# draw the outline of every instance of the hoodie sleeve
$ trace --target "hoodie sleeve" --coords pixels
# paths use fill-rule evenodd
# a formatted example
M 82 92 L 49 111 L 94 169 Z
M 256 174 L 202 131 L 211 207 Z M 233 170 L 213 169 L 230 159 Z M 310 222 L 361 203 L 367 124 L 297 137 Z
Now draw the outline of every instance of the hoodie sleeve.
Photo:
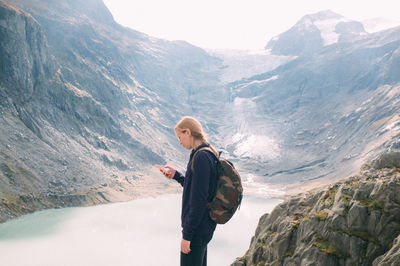
M 199 225 L 204 215 L 207 210 L 207 202 L 209 186 L 211 171 L 212 164 L 205 151 L 200 151 L 194 159 L 194 171 L 192 174 L 191 188 L 191 192 L 189 200 L 189 209 L 188 218 L 186 222 L 183 226 L 183 239 L 191 241 L 197 228 Z
M 180 183 L 183 188 L 184 184 L 184 176 L 178 171 L 177 170 L 173 178 L 175 180 L 179 183 Z

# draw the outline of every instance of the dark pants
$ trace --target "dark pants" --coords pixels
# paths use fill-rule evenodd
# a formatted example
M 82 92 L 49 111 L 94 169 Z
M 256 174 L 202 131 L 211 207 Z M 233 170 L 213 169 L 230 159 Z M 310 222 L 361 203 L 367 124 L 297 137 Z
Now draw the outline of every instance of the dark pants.
M 185 254 L 181 252 L 180 261 L 180 265 L 183 266 L 207 266 L 207 245 L 210 241 L 213 235 L 214 234 L 209 234 L 211 235 L 195 235 L 192 240 L 190 244 L 190 247 L 191 251 L 187 254 Z

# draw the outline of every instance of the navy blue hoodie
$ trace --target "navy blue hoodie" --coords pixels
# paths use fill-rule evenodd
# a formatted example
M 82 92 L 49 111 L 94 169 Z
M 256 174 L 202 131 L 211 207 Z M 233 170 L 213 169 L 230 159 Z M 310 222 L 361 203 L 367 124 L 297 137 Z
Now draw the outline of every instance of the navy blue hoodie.
M 215 192 L 216 176 L 216 159 L 209 151 L 201 151 L 197 153 L 194 162 L 194 172 L 191 171 L 191 162 L 196 151 L 204 147 L 208 147 L 209 145 L 202 143 L 201 145 L 191 152 L 190 159 L 188 163 L 186 172 L 184 177 L 180 172 L 177 171 L 173 178 L 183 186 L 182 205 L 181 217 L 183 240 L 191 241 L 194 235 L 208 235 L 214 232 L 217 223 L 211 220 L 207 207 L 207 203 Z

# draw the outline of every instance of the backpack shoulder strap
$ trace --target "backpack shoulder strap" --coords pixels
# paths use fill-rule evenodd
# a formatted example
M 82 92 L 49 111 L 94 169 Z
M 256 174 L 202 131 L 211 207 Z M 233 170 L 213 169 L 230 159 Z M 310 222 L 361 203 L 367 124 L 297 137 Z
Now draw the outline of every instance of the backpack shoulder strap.
M 196 156 L 198 152 L 203 151 L 207 151 L 213 154 L 214 158 L 215 157 L 218 159 L 220 159 L 215 156 L 215 155 L 211 148 L 207 147 L 204 147 L 195 152 L 195 154 L 193 156 L 191 163 L 191 170 L 193 174 L 194 170 L 194 164 L 195 156 Z

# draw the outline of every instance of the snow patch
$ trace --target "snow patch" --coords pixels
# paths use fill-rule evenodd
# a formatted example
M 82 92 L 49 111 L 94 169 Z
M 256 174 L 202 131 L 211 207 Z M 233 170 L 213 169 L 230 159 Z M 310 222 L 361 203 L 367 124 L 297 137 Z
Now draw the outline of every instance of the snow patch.
M 271 41 L 275 41 L 279 40 L 279 36 L 276 36 L 272 38 Z
M 390 131 L 396 131 L 400 129 L 400 120 L 393 122 L 387 126 L 382 130 L 381 131 L 381 132 Z
M 345 18 L 334 18 L 336 19 L 318 20 L 313 23 L 320 30 L 321 34 L 322 39 L 323 38 L 325 46 L 338 42 L 339 36 L 335 31 L 336 25 L 341 22 L 347 22 L 351 21 Z
M 237 133 L 232 137 L 232 141 L 236 144 L 236 149 L 234 150 L 234 154 L 239 157 L 247 157 L 263 161 L 276 160 L 280 155 L 280 148 L 277 142 L 273 139 L 268 136 L 252 134 L 248 135 Z
M 267 79 L 263 80 L 254 80 L 246 84 L 245 84 L 239 88 L 245 88 L 252 85 L 256 84 L 260 84 L 267 83 L 274 80 L 276 80 L 280 77 L 278 75 L 274 75 L 276 76 L 273 76 Z
M 302 22 L 304 23 L 298 24 L 298 28 L 299 30 L 308 31 L 312 28 L 313 25 L 313 21 L 312 20 L 308 18 L 309 19 L 306 19 Z
M 246 98 L 236 97 L 233 102 L 234 106 L 238 107 L 242 106 L 251 107 L 255 107 L 256 105 L 257 104 L 250 99 Z

